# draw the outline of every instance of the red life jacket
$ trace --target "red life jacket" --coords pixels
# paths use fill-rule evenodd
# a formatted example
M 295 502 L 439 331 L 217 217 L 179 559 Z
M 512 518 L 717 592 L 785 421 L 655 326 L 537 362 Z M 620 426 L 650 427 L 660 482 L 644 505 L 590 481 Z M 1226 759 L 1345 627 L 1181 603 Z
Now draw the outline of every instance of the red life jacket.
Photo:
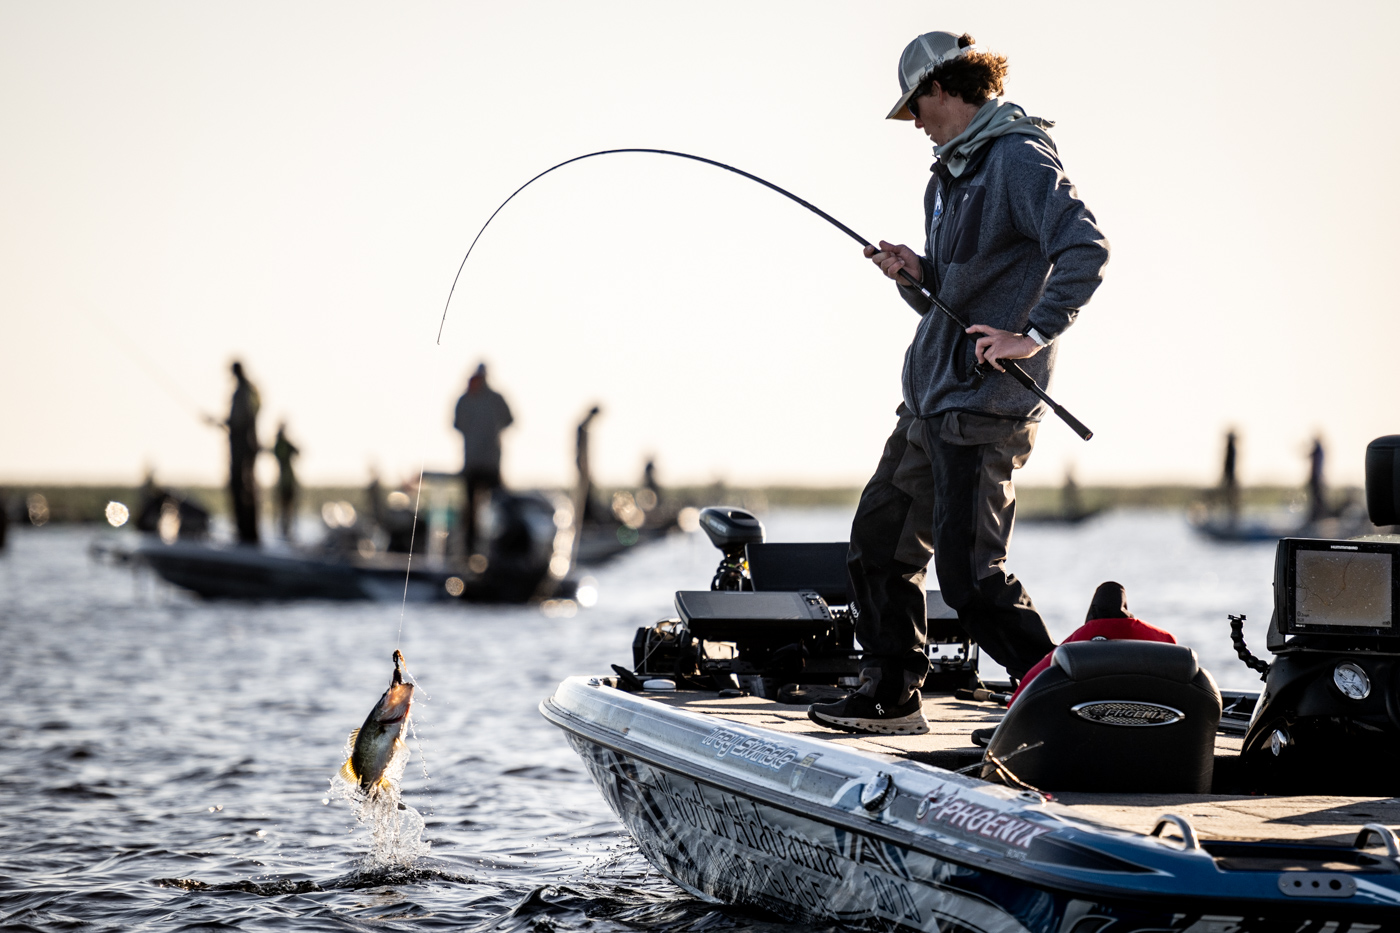
M 1065 643 L 1091 640 L 1098 638 L 1109 640 L 1144 640 L 1177 644 L 1176 639 L 1168 632 L 1135 618 L 1130 617 L 1097 619 L 1088 621 L 1064 640 Z M 1052 663 L 1053 649 L 1029 670 L 1018 686 L 1011 699 L 1013 703 L 1030 682 Z

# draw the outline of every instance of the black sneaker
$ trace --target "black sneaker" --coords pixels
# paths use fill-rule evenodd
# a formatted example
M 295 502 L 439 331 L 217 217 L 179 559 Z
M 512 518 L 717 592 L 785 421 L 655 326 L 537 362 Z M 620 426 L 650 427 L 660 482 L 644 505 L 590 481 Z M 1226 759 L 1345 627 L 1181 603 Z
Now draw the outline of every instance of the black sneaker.
M 812 704 L 808 713 L 810 719 L 821 726 L 845 731 L 895 735 L 916 735 L 929 733 L 930 728 L 923 714 L 920 693 L 916 690 L 907 701 L 896 706 L 886 704 L 856 692 L 835 702 Z

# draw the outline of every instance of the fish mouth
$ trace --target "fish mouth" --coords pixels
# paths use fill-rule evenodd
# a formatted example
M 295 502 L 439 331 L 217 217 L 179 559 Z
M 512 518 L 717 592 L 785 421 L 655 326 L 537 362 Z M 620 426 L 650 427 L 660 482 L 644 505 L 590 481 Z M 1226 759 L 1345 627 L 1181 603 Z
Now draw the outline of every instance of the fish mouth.
M 411 708 L 413 689 L 412 684 L 393 684 L 385 694 L 383 711 L 377 718 L 379 722 L 389 724 L 399 722 L 406 718 Z

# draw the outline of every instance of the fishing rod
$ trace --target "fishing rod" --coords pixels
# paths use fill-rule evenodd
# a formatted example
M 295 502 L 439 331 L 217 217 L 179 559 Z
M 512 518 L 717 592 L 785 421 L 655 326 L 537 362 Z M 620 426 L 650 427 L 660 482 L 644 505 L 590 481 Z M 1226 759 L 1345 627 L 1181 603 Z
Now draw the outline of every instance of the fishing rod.
M 97 323 L 141 370 L 165 391 L 172 400 L 206 426 L 227 432 L 228 426 L 223 420 L 211 415 L 190 398 L 174 379 L 148 358 L 109 320 L 93 308 L 79 305 L 78 309 L 92 321 Z
M 437 339 L 439 345 L 448 309 L 465 264 L 475 246 L 491 222 L 512 199 L 536 181 L 558 169 L 578 161 L 598 156 L 625 153 L 647 153 L 677 157 L 713 166 L 741 176 L 779 193 L 819 216 L 865 247 L 879 250 L 875 245 L 832 215 L 793 193 L 756 175 L 719 161 L 679 151 L 650 148 L 619 148 L 592 152 L 563 161 L 537 174 L 518 188 L 498 206 L 483 225 L 469 247 L 455 276 L 444 308 Z M 1080 437 L 1087 441 L 1094 433 L 1061 405 L 1054 401 L 1015 360 L 1001 358 L 1000 363 L 1008 373 L 1043 402 Z M 965 332 L 970 325 L 925 287 L 900 269 L 899 276 L 930 302 L 931 306 L 949 318 Z

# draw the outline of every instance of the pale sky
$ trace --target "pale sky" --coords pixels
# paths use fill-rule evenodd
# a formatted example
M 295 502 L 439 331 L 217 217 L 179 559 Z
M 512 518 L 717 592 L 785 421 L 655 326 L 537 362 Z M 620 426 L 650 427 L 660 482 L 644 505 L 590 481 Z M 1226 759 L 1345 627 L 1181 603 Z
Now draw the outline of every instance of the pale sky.
M 882 119 L 897 97 L 896 60 L 911 37 L 929 29 L 965 30 L 1011 60 L 1006 98 L 1050 120 L 1067 171 L 1113 245 L 1104 285 L 1064 339 L 1052 393 L 1097 433 L 1087 444 L 1051 417 L 1021 482 L 1056 483 L 1071 462 L 1081 482 L 1215 481 L 1225 426 L 1240 427 L 1244 481 L 1300 483 L 1312 433 L 1328 439 L 1332 480 L 1359 482 L 1365 442 L 1399 430 L 1395 275 L 1400 187 L 1393 165 L 1400 125 L 1387 111 L 1400 89 L 1400 11 L 1388 3 L 738 3 L 0 3 L 0 481 L 137 481 L 148 463 L 170 482 L 223 482 L 227 458 L 223 436 L 198 422 L 197 410 L 227 414 L 230 359 L 241 358 L 263 395 L 265 440 L 288 418 L 306 482 L 362 482 L 371 463 L 389 479 L 461 465 L 450 410 L 479 358 L 515 410 L 503 469 L 515 486 L 570 479 L 574 423 L 593 401 L 604 405 L 592 446 L 603 483 L 633 482 L 652 453 L 664 482 L 863 483 L 893 425 L 902 356 L 918 319 L 843 234 L 769 191 L 713 168 L 652 156 L 609 156 L 559 170 L 518 197 L 493 224 L 463 273 L 440 347 L 434 341 L 447 290 L 470 239 L 500 200 L 540 169 L 588 150 L 632 146 L 680 149 L 735 164 L 796 192 L 868 236 L 919 244 L 931 146 L 911 124 Z

